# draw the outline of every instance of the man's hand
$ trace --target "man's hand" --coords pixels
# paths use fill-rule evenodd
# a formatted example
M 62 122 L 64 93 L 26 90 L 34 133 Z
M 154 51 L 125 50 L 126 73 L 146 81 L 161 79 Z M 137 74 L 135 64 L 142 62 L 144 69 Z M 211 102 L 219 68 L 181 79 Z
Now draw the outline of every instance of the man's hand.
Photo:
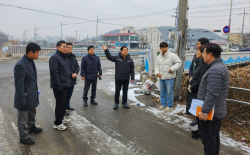
M 157 75 L 160 79 L 162 76 L 159 72 Z
M 197 116 L 198 116 L 200 120 L 205 121 L 207 121 L 207 117 L 209 116 L 203 114 L 202 112 L 199 112 Z
M 131 82 L 135 81 L 133 80 L 135 79 L 131 79 Z
M 173 70 L 169 69 L 169 72 L 172 73 L 172 71 Z
M 103 50 L 105 50 L 109 48 L 104 45 L 102 45 Z
M 72 75 L 71 77 L 73 78 L 76 78 L 77 74 L 75 73 L 73 74 Z
M 103 77 L 101 76 L 99 75 L 99 77 Z
M 85 77 L 82 77 L 82 80 L 85 80 Z

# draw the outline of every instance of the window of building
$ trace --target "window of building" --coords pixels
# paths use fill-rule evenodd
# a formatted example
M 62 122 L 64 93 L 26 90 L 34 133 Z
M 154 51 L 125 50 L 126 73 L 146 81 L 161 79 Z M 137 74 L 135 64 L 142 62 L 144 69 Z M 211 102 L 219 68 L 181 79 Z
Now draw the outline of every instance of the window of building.
M 130 33 L 130 30 L 128 30 L 128 33 Z
M 134 36 L 130 36 L 130 41 L 134 41 L 135 40 Z
M 135 41 L 138 41 L 138 36 L 135 36 Z
M 120 36 L 120 41 L 124 41 L 124 36 Z
M 125 41 L 129 41 L 129 36 L 125 36 Z
M 115 40 L 118 41 L 118 36 L 117 37 L 116 35 Z
M 111 36 L 111 41 L 115 41 L 115 36 Z

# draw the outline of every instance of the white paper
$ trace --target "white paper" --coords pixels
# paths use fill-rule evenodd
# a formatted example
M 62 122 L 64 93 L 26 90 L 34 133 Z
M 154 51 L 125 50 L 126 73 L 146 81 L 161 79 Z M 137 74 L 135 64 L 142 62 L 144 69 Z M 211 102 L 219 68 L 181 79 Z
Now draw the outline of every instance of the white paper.
M 204 102 L 204 101 L 199 100 L 195 99 L 193 99 L 191 105 L 191 106 L 189 110 L 189 111 L 192 115 L 196 116 L 197 106 L 203 107 L 202 106 Z

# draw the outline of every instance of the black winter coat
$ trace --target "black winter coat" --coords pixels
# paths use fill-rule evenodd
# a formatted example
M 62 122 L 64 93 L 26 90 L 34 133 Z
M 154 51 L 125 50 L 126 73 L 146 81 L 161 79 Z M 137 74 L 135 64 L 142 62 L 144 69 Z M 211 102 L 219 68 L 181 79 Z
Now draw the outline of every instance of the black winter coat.
M 115 62 L 115 79 L 120 80 L 129 80 L 131 75 L 131 80 L 134 80 L 134 73 L 135 75 L 134 68 L 134 63 L 132 59 L 131 60 L 129 53 L 125 59 L 124 58 L 119 52 L 118 56 L 112 56 L 107 48 L 106 50 L 105 50 L 105 54 L 107 58 L 107 59 L 113 62 Z
M 89 80 L 93 80 L 97 79 L 98 75 L 98 71 L 99 72 L 99 76 L 102 76 L 102 72 L 101 65 L 99 57 L 94 54 L 94 58 L 91 57 L 93 56 L 89 54 L 87 55 L 82 58 L 81 65 L 81 77 L 85 77 L 85 79 Z
M 189 85 L 191 85 L 190 90 L 193 91 L 188 93 L 189 95 L 188 94 L 187 105 L 187 109 L 185 110 L 189 110 L 190 107 L 192 102 L 192 99 L 197 99 L 198 91 L 201 80 L 203 76 L 207 71 L 208 69 L 208 65 L 204 63 L 203 57 L 201 60 L 197 58 L 194 59 L 194 60 L 196 64 L 196 67 L 193 75 L 193 79 L 189 82 Z
M 69 66 L 70 72 L 71 75 L 75 73 L 78 74 L 79 72 L 79 67 L 78 62 L 75 55 L 72 53 L 70 53 L 69 55 L 68 53 L 67 60 Z M 71 78 L 71 86 L 75 85 L 77 80 L 77 76 L 76 78 L 69 77 Z
M 14 68 L 15 89 L 14 102 L 14 107 L 19 110 L 23 111 L 27 111 L 33 109 L 37 107 L 39 103 L 38 94 L 37 79 L 37 75 L 36 68 L 35 64 L 32 65 L 30 61 L 28 59 L 26 55 L 25 55 L 17 62 Z M 22 104 L 22 108 L 21 106 Z
M 71 79 L 70 80 L 71 75 L 70 72 L 69 67 L 66 60 L 67 58 L 67 54 L 65 54 L 57 50 L 55 54 L 52 56 L 51 57 L 49 61 L 50 77 L 50 82 L 51 88 L 61 89 L 64 88 L 68 88 L 70 87 Z

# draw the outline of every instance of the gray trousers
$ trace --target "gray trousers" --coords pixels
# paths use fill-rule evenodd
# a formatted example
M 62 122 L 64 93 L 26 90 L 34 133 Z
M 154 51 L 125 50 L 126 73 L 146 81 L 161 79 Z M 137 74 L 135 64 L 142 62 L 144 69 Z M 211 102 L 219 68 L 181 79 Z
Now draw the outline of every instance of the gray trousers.
M 18 122 L 17 121 L 18 126 L 19 136 L 20 136 L 20 140 L 24 140 L 28 138 L 29 138 L 28 131 L 29 133 L 29 128 L 33 126 L 34 125 L 35 125 L 36 108 L 33 109 L 28 111 L 23 111 L 17 110 Z

